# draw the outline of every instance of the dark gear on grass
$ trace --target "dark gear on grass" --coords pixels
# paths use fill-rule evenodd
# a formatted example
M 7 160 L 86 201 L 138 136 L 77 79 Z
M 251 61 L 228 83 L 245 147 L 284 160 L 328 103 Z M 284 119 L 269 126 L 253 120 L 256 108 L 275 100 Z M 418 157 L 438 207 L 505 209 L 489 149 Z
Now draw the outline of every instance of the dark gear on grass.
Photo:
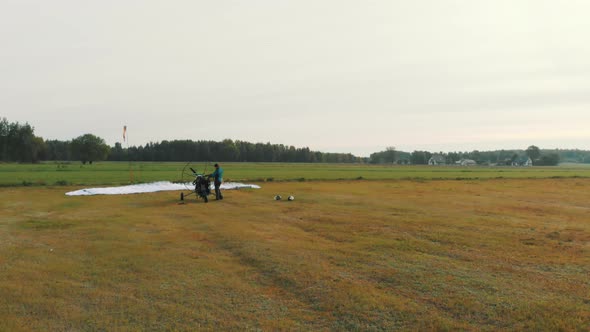
M 214 183 L 216 198 L 218 200 L 222 200 L 223 196 L 220 190 L 221 183 L 223 182 L 223 170 L 217 163 L 214 165 L 215 169 L 215 170 L 210 176 L 214 178 Z

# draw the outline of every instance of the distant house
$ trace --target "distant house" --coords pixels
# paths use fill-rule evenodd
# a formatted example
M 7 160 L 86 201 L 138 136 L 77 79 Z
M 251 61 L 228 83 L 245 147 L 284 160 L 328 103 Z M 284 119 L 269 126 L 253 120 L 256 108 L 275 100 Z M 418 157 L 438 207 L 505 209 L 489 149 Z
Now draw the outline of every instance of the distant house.
M 531 158 L 529 158 L 531 157 L 527 158 L 527 161 L 522 165 L 528 167 L 533 166 L 533 162 Z
M 516 159 L 516 160 L 512 162 L 512 166 L 521 166 L 528 167 L 533 166 L 533 162 L 531 158 L 529 157 L 523 156 L 525 157 L 520 157 Z
M 477 165 L 477 162 L 475 160 L 467 159 L 462 159 L 456 162 L 456 163 L 462 166 L 472 166 Z
M 445 165 L 446 163 L 444 156 L 440 155 L 433 155 L 428 161 L 428 165 L 434 165 L 432 166 L 441 165 Z

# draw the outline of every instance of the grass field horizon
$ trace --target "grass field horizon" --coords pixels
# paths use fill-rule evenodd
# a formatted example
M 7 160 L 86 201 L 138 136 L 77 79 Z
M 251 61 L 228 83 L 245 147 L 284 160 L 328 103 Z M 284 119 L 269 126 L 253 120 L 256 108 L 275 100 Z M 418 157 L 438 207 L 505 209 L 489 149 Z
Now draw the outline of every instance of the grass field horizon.
M 91 169 L 56 171 L 56 165 L 0 165 L 0 265 L 0 330 L 365 330 L 370 331 L 393 330 L 587 330 L 590 326 L 590 179 L 570 168 L 517 168 L 512 169 L 401 167 L 299 164 L 223 164 L 228 178 L 261 179 L 261 189 L 226 191 L 224 200 L 205 203 L 192 198 L 179 205 L 177 192 L 169 192 L 116 196 L 67 197 L 64 193 L 77 186 L 127 183 L 129 174 L 125 164 L 100 163 Z M 144 165 L 146 182 L 178 176 L 185 163 Z M 69 174 L 67 187 L 51 185 L 53 175 Z M 24 188 L 18 181 L 33 181 L 46 175 L 48 181 Z M 296 196 L 294 202 L 272 200 L 275 194 Z
M 454 166 L 404 166 L 357 164 L 287 163 L 221 163 L 225 171 L 225 179 L 229 181 L 251 181 L 255 182 L 286 181 L 354 180 L 390 180 L 394 179 L 435 180 L 457 180 L 508 178 L 524 179 L 531 178 L 590 178 L 590 167 L 570 164 L 558 167 L 499 167 L 477 166 L 466 167 Z M 180 162 L 98 162 L 92 165 L 75 162 L 45 162 L 38 164 L 30 164 L 0 163 L 0 186 L 8 186 L 103 185 L 117 185 L 133 183 L 143 183 L 157 181 L 167 181 L 178 182 L 182 180 L 182 170 L 188 163 Z M 192 163 L 198 172 L 213 172 L 212 163 Z

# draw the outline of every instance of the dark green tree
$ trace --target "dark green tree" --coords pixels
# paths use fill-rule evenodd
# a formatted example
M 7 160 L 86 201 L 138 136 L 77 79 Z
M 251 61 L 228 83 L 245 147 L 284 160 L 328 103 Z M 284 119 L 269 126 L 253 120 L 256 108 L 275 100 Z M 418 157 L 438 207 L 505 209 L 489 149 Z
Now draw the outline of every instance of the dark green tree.
M 544 166 L 556 166 L 559 164 L 560 158 L 558 153 L 547 153 L 549 154 L 545 154 L 541 155 L 538 161 L 537 165 Z
M 540 150 L 537 146 L 533 145 L 530 145 L 525 151 L 526 155 L 535 163 L 536 159 L 537 161 L 541 155 L 541 151 Z
M 105 160 L 108 156 L 110 148 L 105 142 L 102 138 L 96 136 L 91 134 L 86 134 L 76 138 L 72 141 L 70 146 L 73 158 L 79 160 L 85 165 L 87 161 L 91 164 L 95 161 L 100 161 Z
M 5 117 L 0 120 L 0 160 L 5 161 L 32 162 L 34 163 L 39 161 L 44 158 L 46 151 L 46 147 L 43 139 L 34 135 L 34 128 L 27 123 L 23 125 L 17 122 L 13 123 L 9 123 Z
M 432 156 L 431 152 L 425 151 L 415 151 L 411 153 L 410 160 L 411 164 L 420 165 L 425 165 L 429 162 L 428 161 Z
M 395 163 L 396 157 L 396 148 L 392 146 L 390 146 L 386 148 L 387 156 L 388 161 L 393 165 Z
M 124 150 L 121 143 L 120 142 L 116 142 L 114 146 L 114 147 L 111 148 L 109 155 L 109 159 L 115 160 L 119 160 L 121 161 L 126 160 L 126 150 Z
M 0 160 L 3 161 L 7 161 L 9 160 L 8 155 L 8 151 L 9 141 L 8 143 L 9 135 L 9 128 L 10 124 L 9 124 L 7 119 L 3 117 L 0 121 Z
M 49 140 L 45 142 L 47 150 L 45 157 L 46 160 L 67 161 L 71 160 L 71 156 L 70 141 Z

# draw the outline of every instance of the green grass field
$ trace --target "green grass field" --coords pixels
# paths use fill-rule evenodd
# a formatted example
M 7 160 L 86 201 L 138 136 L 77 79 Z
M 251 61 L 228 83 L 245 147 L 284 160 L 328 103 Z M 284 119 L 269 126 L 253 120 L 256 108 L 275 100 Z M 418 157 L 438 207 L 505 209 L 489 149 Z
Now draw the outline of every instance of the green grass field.
M 248 163 L 223 163 L 226 180 L 239 181 L 291 181 L 368 179 L 373 180 L 406 179 L 479 179 L 502 178 L 521 178 L 590 177 L 590 167 L 569 166 L 561 167 L 540 167 L 526 168 L 504 167 L 497 168 L 487 167 L 454 167 L 410 166 L 385 166 L 348 164 Z M 0 164 L 0 185 L 7 186 L 34 185 L 91 185 L 126 184 L 130 182 L 173 181 L 180 181 L 185 163 L 142 163 L 104 162 L 91 165 L 83 165 L 79 163 L 61 163 L 49 162 L 38 164 Z M 204 163 L 196 163 L 196 170 L 212 172 L 213 168 Z
M 55 165 L 2 165 L 0 184 L 11 185 L 0 189 L 0 331 L 39 330 L 327 330 L 389 331 L 394 330 L 587 331 L 590 326 L 590 184 L 585 169 L 557 168 L 520 169 L 396 167 L 281 164 L 224 164 L 228 178 L 245 180 L 274 177 L 276 181 L 261 183 L 262 189 L 226 191 L 224 200 L 204 203 L 193 198 L 179 205 L 177 192 L 113 196 L 68 197 L 63 194 L 80 186 L 45 186 L 23 187 L 19 182 L 45 178 L 47 184 L 67 172 L 69 183 L 103 184 L 128 182 L 128 164 L 106 163 L 81 168 L 73 164 L 58 172 Z M 174 179 L 184 164 L 145 164 L 142 181 Z M 272 200 L 275 194 L 296 195 L 293 202 Z M 326 178 L 332 181 L 288 181 L 300 179 Z M 382 181 L 350 180 L 361 176 Z

